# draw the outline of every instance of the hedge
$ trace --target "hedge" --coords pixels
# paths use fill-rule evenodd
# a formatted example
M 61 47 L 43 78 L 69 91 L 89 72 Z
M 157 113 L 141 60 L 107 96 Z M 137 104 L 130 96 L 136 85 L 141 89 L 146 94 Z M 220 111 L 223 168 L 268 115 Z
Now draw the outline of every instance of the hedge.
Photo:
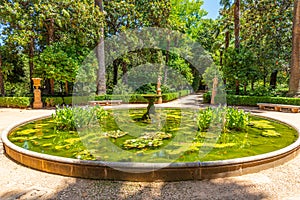
M 277 104 L 296 105 L 300 105 L 300 98 L 296 98 L 278 97 L 258 96 L 249 96 L 231 95 L 226 95 L 227 105 L 242 106 L 257 106 L 257 103 L 270 103 Z M 210 101 L 211 95 L 210 93 L 206 93 L 203 95 L 204 103 L 209 103 Z
M 85 104 L 90 100 L 94 100 L 98 101 L 105 100 L 122 100 L 123 102 L 136 103 L 147 103 L 148 101 L 143 96 L 143 94 L 132 94 L 128 95 L 106 95 L 92 96 L 90 97 L 86 96 L 80 97 L 82 96 L 75 97 L 77 96 L 71 97 L 44 97 L 43 96 L 42 101 L 46 103 L 44 104 L 49 107 L 53 107 L 57 105 L 61 105 L 63 104 L 68 105 L 72 105 L 72 101 L 74 100 L 76 105 L 77 104 Z M 174 100 L 186 95 L 190 94 L 190 90 L 180 90 L 182 91 L 171 93 L 166 93 L 162 94 L 163 103 L 164 102 L 166 102 Z
M 263 96 L 265 97 L 257 96 L 242 96 L 232 95 L 228 95 L 227 98 L 227 104 L 230 105 L 250 106 L 256 106 L 258 102 L 259 103 L 272 103 L 277 104 L 296 105 L 300 105 L 300 98 L 295 98 L 277 97 L 269 97 Z
M 26 108 L 30 106 L 32 99 L 31 97 L 0 97 L 0 107 L 5 107 L 22 108 Z

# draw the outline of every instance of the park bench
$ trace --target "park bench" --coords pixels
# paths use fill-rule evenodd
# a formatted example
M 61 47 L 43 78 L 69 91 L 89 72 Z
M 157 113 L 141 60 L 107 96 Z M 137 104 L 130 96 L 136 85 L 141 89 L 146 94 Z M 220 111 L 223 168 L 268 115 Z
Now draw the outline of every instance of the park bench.
M 120 105 L 122 102 L 122 100 L 101 100 L 99 101 L 91 101 L 87 102 L 90 104 L 88 105 L 94 105 L 92 106 L 99 105 L 107 106 L 110 105 Z
M 260 109 L 273 108 L 274 108 L 275 111 L 282 111 L 282 109 L 287 109 L 291 111 L 293 113 L 298 113 L 300 108 L 300 106 L 292 105 L 277 104 L 265 103 L 257 103 L 257 105 L 258 105 Z

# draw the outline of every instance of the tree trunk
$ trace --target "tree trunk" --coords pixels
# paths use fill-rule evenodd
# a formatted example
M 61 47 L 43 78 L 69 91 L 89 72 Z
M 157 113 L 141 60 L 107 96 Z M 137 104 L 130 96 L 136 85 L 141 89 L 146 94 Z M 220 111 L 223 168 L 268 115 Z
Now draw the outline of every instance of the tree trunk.
M 293 96 L 297 94 L 299 95 L 300 93 L 299 89 L 300 71 L 300 2 L 299 0 L 295 0 L 294 5 L 294 10 L 293 29 L 293 39 L 292 50 L 291 69 L 290 75 L 289 90 L 289 94 Z
M 50 92 L 53 97 L 54 93 L 54 89 L 55 85 L 54 83 L 54 79 L 50 79 Z
M 225 33 L 225 50 L 228 49 L 228 48 L 230 44 L 230 33 L 231 32 L 227 31 Z
M 32 78 L 33 78 L 34 62 L 34 38 L 32 37 L 30 38 L 29 51 L 29 68 L 30 88 L 31 93 L 33 93 L 33 83 Z
M 270 78 L 270 86 L 273 90 L 274 88 L 275 90 L 277 82 L 277 78 L 278 70 L 274 70 L 271 75 Z
M 240 0 L 235 0 L 234 13 L 234 26 L 235 42 L 235 48 L 238 49 L 239 49 L 240 45 Z
M 2 56 L 0 51 L 0 88 L 1 96 L 5 97 L 3 96 L 5 96 L 5 92 L 4 81 L 2 67 Z
M 65 95 L 68 96 L 69 94 L 69 92 L 68 81 L 65 81 Z
M 118 74 L 119 66 L 120 62 L 119 64 L 118 60 L 115 60 L 113 63 L 113 85 L 116 86 L 118 82 Z
M 54 41 L 54 19 L 52 18 L 47 20 L 49 21 L 49 22 L 48 26 L 46 22 L 47 34 L 48 34 L 47 41 L 48 45 L 51 45 Z M 50 89 L 51 96 L 52 95 L 54 95 L 54 80 L 52 77 L 50 80 L 50 85 L 49 83 Z
M 170 54 L 169 55 L 170 43 L 169 37 L 167 41 L 166 52 L 166 57 L 164 71 L 164 77 L 163 84 L 165 85 L 167 84 L 168 74 L 168 66 Z
M 220 58 L 219 63 L 220 61 L 220 66 L 223 66 L 223 51 L 221 49 L 220 54 Z
M 240 88 L 240 84 L 239 80 L 236 80 L 235 87 L 236 85 L 236 93 L 235 91 L 236 95 L 239 95 L 240 94 L 240 90 L 239 86 Z
M 123 84 L 127 85 L 128 83 L 128 77 L 127 73 L 128 69 L 127 70 L 127 65 L 124 61 L 122 65 L 122 70 L 123 74 L 122 79 Z
M 100 39 L 100 43 L 97 45 L 96 50 L 96 55 L 98 62 L 97 80 L 97 84 L 96 93 L 98 95 L 106 94 L 106 79 L 105 74 L 106 76 L 105 61 L 104 42 L 104 27 L 101 27 L 100 30 L 100 35 L 101 33 Z M 102 13 L 104 12 L 103 5 L 103 0 L 95 0 L 95 6 L 99 8 Z
M 239 53 L 240 43 L 240 37 L 239 39 L 240 35 L 240 0 L 235 0 L 234 13 L 234 27 L 235 43 L 235 47 Z M 240 93 L 239 85 L 240 86 L 239 80 L 236 80 L 236 94 L 239 95 Z

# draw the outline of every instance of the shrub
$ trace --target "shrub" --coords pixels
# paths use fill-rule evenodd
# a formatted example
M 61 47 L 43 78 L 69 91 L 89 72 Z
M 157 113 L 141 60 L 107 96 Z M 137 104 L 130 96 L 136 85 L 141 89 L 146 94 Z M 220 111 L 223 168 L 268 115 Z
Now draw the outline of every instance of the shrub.
M 204 131 L 208 129 L 212 120 L 212 113 L 213 111 L 211 107 L 209 107 L 209 108 L 201 110 L 200 111 L 198 115 L 197 122 L 199 130 L 200 131 Z
M 226 129 L 233 130 L 245 130 L 250 121 L 250 116 L 249 114 L 244 112 L 244 110 L 240 110 L 232 108 L 227 108 L 226 113 L 226 120 L 225 125 Z
M 166 102 L 174 100 L 179 98 L 179 93 L 165 93 L 167 94 L 162 94 L 162 98 L 164 102 Z
M 148 103 L 147 99 L 143 98 L 143 94 L 139 94 L 135 93 L 136 94 L 123 94 L 119 95 L 115 94 L 111 95 L 107 94 L 106 95 L 88 96 L 84 96 L 64 97 L 43 97 L 42 100 L 46 105 L 48 107 L 52 107 L 64 105 L 72 105 L 74 100 L 76 105 L 82 105 L 86 104 L 90 100 L 100 101 L 107 100 L 122 100 L 123 102 L 136 103 Z M 171 93 L 163 93 L 162 96 L 163 101 L 166 102 L 174 100 L 179 98 L 180 97 L 190 94 L 190 90 L 182 90 L 177 92 Z
M 63 104 L 63 100 L 62 97 L 48 97 L 46 98 L 42 98 L 42 99 L 45 103 L 47 107 L 52 107 L 59 106 Z
M 0 97 L 0 107 L 5 107 L 22 108 L 26 108 L 30 106 L 32 99 L 31 97 Z
M 199 131 L 205 131 L 209 129 L 210 127 L 215 128 L 222 129 L 223 132 L 226 132 L 226 130 L 245 130 L 250 121 L 250 115 L 242 110 L 240 110 L 233 108 L 226 108 L 228 107 L 222 108 L 223 107 L 213 108 L 209 107 L 200 111 L 197 120 L 198 127 Z M 216 130 L 219 131 L 221 130 Z
M 99 125 L 99 121 L 101 121 L 103 117 L 107 115 L 106 111 L 101 107 L 100 106 L 97 106 L 93 107 L 65 107 L 61 108 L 57 107 L 55 114 L 51 115 L 56 125 L 57 130 L 76 130 L 76 128 L 80 128 L 79 129 L 83 128 L 92 127 L 98 125 Z
M 232 95 L 228 95 L 227 98 L 227 104 L 230 105 L 250 106 L 256 106 L 258 102 L 259 103 L 270 103 L 279 104 L 296 105 L 300 105 L 300 98 L 293 98 L 279 97 L 275 97 L 261 96 L 263 97 L 257 96 L 244 96 Z
M 259 96 L 250 96 L 232 95 L 226 95 L 227 105 L 240 106 L 257 106 L 257 103 L 270 103 L 279 104 L 296 105 L 300 105 L 300 98 L 295 98 L 279 97 Z M 211 95 L 211 93 L 210 92 L 203 94 L 203 102 L 206 103 L 210 103 Z
M 210 91 L 203 94 L 203 103 L 210 103 L 211 101 L 211 92 Z

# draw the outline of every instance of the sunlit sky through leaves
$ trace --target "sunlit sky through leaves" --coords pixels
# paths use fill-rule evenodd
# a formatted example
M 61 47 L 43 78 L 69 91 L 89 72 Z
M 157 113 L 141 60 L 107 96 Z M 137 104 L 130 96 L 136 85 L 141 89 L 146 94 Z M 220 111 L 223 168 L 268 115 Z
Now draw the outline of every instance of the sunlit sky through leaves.
M 204 2 L 204 4 L 202 8 L 208 12 L 208 16 L 207 14 L 206 18 L 210 18 L 215 19 L 218 17 L 219 13 L 220 3 L 219 5 L 220 1 L 221 0 L 203 0 Z

